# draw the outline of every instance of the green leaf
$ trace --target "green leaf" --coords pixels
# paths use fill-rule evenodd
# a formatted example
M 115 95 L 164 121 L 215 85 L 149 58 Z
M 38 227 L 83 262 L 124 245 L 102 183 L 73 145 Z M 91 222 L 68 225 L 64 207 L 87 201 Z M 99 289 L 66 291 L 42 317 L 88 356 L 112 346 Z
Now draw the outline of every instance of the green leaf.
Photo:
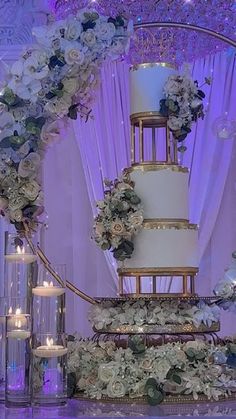
M 159 404 L 163 401 L 164 397 L 164 396 L 163 392 L 156 388 L 151 388 L 151 386 L 148 390 L 147 395 L 147 399 L 148 403 L 152 406 L 155 406 Z
M 180 385 L 182 381 L 180 376 L 176 374 L 173 374 L 172 379 L 174 382 Z
M 147 379 L 145 386 L 145 388 L 148 388 L 150 386 L 158 386 L 157 380 L 155 378 L 151 377 Z
M 68 112 L 67 116 L 72 119 L 75 120 L 77 119 L 77 107 L 71 106 L 68 111 Z
M 201 351 L 197 353 L 196 354 L 195 356 L 197 360 L 201 360 L 205 359 L 206 356 L 204 352 L 202 351 Z

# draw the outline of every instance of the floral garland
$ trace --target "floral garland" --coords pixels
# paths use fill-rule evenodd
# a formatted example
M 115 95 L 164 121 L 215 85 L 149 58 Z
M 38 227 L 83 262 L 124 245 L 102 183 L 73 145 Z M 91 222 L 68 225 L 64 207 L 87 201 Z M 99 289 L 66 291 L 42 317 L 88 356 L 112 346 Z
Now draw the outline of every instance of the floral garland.
M 42 162 L 46 148 L 59 134 L 59 119 L 66 118 L 76 119 L 78 114 L 87 120 L 90 116 L 94 92 L 100 82 L 100 71 L 102 64 L 107 57 L 114 59 L 127 52 L 131 28 L 126 20 L 120 16 L 116 18 L 110 18 L 89 10 L 81 10 L 75 17 L 71 16 L 64 20 L 56 21 L 50 20 L 47 25 L 34 28 L 33 31 L 37 44 L 30 47 L 9 70 L 5 84 L 0 93 L 0 212 L 19 230 L 23 230 L 23 221 L 27 221 L 30 225 L 34 225 L 38 217 L 43 211 L 43 192 L 40 183 L 40 175 Z
M 220 308 L 214 304 L 215 305 L 209 305 L 202 301 L 195 305 L 188 302 L 177 303 L 174 301 L 150 301 L 139 300 L 135 301 L 121 301 L 115 305 L 111 302 L 107 301 L 91 307 L 89 313 L 88 318 L 92 325 L 97 330 L 103 330 L 110 326 L 115 328 L 121 325 L 135 325 L 139 326 L 148 325 L 159 325 L 164 326 L 168 324 L 182 325 L 187 324 L 192 324 L 197 327 L 203 324 L 209 327 L 211 327 L 213 323 L 219 321 L 220 317 Z
M 104 200 L 97 202 L 97 207 L 99 210 L 99 214 L 95 217 L 94 232 L 94 239 L 97 245 L 103 250 L 111 250 L 115 259 L 121 261 L 131 257 L 134 249 L 132 238 L 141 229 L 143 221 L 143 210 L 141 204 L 141 200 L 134 191 L 134 182 L 131 181 L 128 174 L 123 174 L 120 179 L 117 179 L 113 182 L 107 180 L 104 182 L 106 187 Z
M 173 134 L 174 138 L 179 142 L 182 142 L 191 131 L 192 123 L 197 121 L 200 118 L 204 119 L 203 100 L 206 94 L 200 89 L 197 81 L 193 81 L 191 78 L 184 75 L 177 74 L 170 76 L 165 84 L 164 89 L 165 98 L 160 100 L 160 113 L 164 116 L 168 118 L 168 125 Z M 210 84 L 210 78 L 205 78 L 205 84 Z M 185 151 L 186 149 L 183 145 L 178 151 Z
M 230 358 L 235 352 L 236 345 L 232 344 L 228 346 L 214 346 L 200 340 L 190 341 L 183 344 L 177 343 L 170 343 L 157 347 L 146 347 L 139 336 L 129 337 L 128 348 L 117 348 L 113 340 L 95 342 L 88 339 L 81 341 L 75 340 L 68 343 L 68 366 L 69 372 L 73 377 L 74 391 L 82 392 L 89 398 L 99 399 L 103 397 L 120 398 L 127 396 L 131 398 L 146 397 L 150 404 L 155 405 L 159 403 L 164 399 L 166 394 L 178 394 L 191 395 L 196 401 L 201 393 L 206 395 L 208 399 L 218 400 L 219 396 L 227 396 L 236 385 L 235 375 Z

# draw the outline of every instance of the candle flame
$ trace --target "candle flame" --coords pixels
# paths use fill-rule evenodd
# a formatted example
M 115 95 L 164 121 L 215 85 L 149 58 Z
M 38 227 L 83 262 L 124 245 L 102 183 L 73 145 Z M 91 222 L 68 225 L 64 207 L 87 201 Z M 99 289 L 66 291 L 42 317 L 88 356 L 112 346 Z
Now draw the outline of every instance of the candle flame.
M 17 308 L 15 313 L 16 315 L 20 315 L 21 313 L 21 308 Z
M 22 324 L 20 320 L 19 320 L 15 322 L 15 326 L 19 329 L 21 328 Z
M 12 310 L 13 312 L 12 307 L 11 305 L 8 311 L 8 314 L 12 314 Z
M 51 339 L 47 337 L 46 342 L 48 347 L 51 347 L 53 344 L 53 338 L 51 338 Z
M 52 280 L 49 284 L 47 281 L 43 281 L 43 285 L 45 288 L 52 287 L 53 287 L 53 284 Z
M 16 250 L 17 254 L 22 255 L 26 254 L 25 253 L 25 249 L 23 246 L 22 248 L 18 245 Z

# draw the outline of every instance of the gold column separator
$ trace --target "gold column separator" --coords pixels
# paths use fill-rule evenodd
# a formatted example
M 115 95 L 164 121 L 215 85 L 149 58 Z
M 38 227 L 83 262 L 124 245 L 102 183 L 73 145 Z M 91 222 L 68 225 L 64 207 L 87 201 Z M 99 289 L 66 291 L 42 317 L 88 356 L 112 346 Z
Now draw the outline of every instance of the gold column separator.
M 190 288 L 191 294 L 195 294 L 195 279 L 194 275 L 191 275 L 190 278 Z
M 144 155 L 143 138 L 143 126 L 142 119 L 140 119 L 139 122 L 139 159 L 140 163 L 142 163 L 144 159 Z
M 188 281 L 188 277 L 189 276 L 185 275 L 183 277 L 183 294 L 186 294 L 184 295 L 188 294 L 188 287 L 187 289 Z
M 157 291 L 157 277 L 155 276 L 153 276 L 152 279 L 153 280 L 152 284 L 152 288 L 154 295 Z
M 174 161 L 177 165 L 178 163 L 178 155 L 177 144 L 177 140 L 173 138 L 173 137 L 172 135 L 173 140 L 174 152 Z
M 119 282 L 119 294 L 122 295 L 124 294 L 124 287 L 123 278 L 120 274 L 118 278 Z
M 155 133 L 155 127 L 152 127 L 152 159 L 155 163 L 156 159 L 156 148 Z
M 135 127 L 133 123 L 131 123 L 131 164 L 135 163 Z
M 141 292 L 141 283 L 140 276 L 136 276 L 136 293 L 138 296 Z
M 166 121 L 166 157 L 167 163 L 171 163 L 170 148 L 170 132 Z

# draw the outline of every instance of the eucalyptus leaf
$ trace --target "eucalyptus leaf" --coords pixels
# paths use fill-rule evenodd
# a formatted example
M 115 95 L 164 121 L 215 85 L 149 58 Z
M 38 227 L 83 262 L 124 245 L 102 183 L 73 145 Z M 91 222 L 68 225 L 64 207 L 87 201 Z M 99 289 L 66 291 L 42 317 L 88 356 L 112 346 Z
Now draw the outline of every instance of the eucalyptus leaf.
M 180 385 L 182 381 L 180 376 L 176 374 L 173 374 L 172 379 L 174 382 Z

